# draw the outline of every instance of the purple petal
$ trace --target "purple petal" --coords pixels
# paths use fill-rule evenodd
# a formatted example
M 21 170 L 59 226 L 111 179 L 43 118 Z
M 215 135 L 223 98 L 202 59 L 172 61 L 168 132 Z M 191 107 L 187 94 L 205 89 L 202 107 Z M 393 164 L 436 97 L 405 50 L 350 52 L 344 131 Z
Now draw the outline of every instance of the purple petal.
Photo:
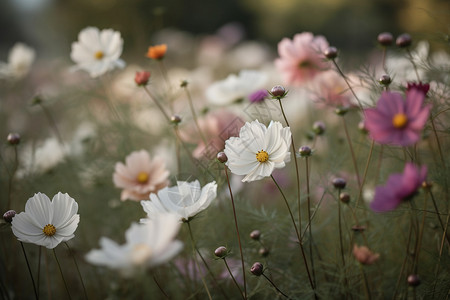
M 383 92 L 377 104 L 377 110 L 378 110 L 382 113 L 387 116 L 392 116 L 398 113 L 404 113 L 405 111 L 405 103 L 401 94 L 400 93 L 392 92 L 385 92 L 387 91 Z
M 420 91 L 416 89 L 412 89 L 407 93 L 406 100 L 406 114 L 409 116 L 414 116 L 419 113 L 422 107 L 425 97 L 425 95 Z

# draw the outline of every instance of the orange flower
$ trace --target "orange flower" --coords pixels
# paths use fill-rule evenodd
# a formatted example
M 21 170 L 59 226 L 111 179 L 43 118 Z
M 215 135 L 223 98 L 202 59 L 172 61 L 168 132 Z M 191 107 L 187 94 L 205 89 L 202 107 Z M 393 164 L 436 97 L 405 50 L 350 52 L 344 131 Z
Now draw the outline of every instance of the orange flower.
M 165 44 L 160 44 L 162 45 L 150 46 L 148 49 L 148 51 L 146 55 L 147 57 L 152 59 L 159 60 L 163 59 L 167 51 L 167 45 Z

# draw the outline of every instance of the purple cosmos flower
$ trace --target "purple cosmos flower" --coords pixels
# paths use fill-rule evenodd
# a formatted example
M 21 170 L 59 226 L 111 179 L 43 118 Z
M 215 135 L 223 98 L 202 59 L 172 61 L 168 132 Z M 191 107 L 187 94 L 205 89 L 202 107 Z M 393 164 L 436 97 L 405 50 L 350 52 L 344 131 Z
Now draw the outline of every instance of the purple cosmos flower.
M 383 92 L 377 104 L 376 108 L 365 109 L 365 126 L 369 132 L 372 139 L 381 144 L 392 144 L 404 146 L 408 146 L 417 142 L 420 138 L 420 134 L 428 118 L 431 107 L 431 105 L 423 105 L 425 97 L 424 93 L 417 89 L 412 89 L 406 93 L 406 102 L 400 93 L 392 92 Z
M 251 103 L 258 103 L 263 101 L 268 95 L 269 94 L 267 90 L 263 89 L 259 90 L 258 90 L 249 95 L 249 99 Z
M 413 196 L 425 180 L 427 175 L 427 166 L 418 167 L 412 163 L 407 163 L 402 174 L 396 173 L 390 175 L 385 186 L 380 186 L 376 187 L 374 200 L 370 204 L 371 209 L 377 212 L 381 212 L 393 210 L 404 201 Z

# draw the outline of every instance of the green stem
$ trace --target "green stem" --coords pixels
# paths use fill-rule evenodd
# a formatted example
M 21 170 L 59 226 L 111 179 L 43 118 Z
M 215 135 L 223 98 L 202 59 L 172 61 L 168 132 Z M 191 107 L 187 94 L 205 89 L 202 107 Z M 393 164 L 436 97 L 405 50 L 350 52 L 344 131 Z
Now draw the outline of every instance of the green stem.
M 429 188 L 429 193 L 431 197 L 434 208 L 435 208 L 436 214 L 438 218 L 439 222 L 444 234 L 444 238 L 446 239 L 448 244 L 450 245 L 450 241 L 449 237 L 447 233 L 446 227 L 444 225 L 442 220 L 440 216 L 440 212 L 439 211 L 435 200 L 434 195 L 431 190 L 431 188 Z
M 267 279 L 272 286 L 282 295 L 287 298 L 290 299 L 287 295 L 280 290 L 273 282 L 273 281 L 268 278 L 265 274 L 262 274 L 263 277 Z
M 420 83 L 421 80 L 420 77 L 418 73 L 417 67 L 415 63 L 411 53 L 409 49 L 406 49 L 408 55 L 411 63 L 412 63 L 417 79 Z
M 306 178 L 307 200 L 308 217 L 309 237 L 309 245 L 310 257 L 311 269 L 314 285 L 315 286 L 317 286 L 316 278 L 315 273 L 314 260 L 312 247 L 313 243 L 312 229 L 311 212 L 311 206 L 310 187 L 309 176 L 310 172 L 309 167 L 309 157 L 305 157 L 306 171 Z
M 227 264 L 226 259 L 224 256 L 223 260 L 228 271 L 234 283 L 238 289 L 240 294 L 241 295 L 244 300 L 245 298 L 243 292 L 239 286 L 239 285 L 236 280 L 229 267 L 228 262 Z
M 243 254 L 241 242 L 238 225 L 235 207 L 234 200 L 231 188 L 230 181 L 228 176 L 227 167 L 224 165 L 225 172 L 226 176 L 232 204 L 234 218 L 235 224 L 238 240 L 241 258 L 242 269 L 243 273 L 244 287 L 244 299 L 247 299 L 246 278 L 245 273 L 245 268 Z
M 156 284 L 157 285 L 159 289 L 165 297 L 166 299 L 170 299 L 170 298 L 166 292 L 164 291 L 162 287 L 159 283 L 156 278 L 156 276 L 153 276 L 153 279 Z
M 82 285 L 85 298 L 86 299 L 88 299 L 88 297 L 85 285 L 83 279 L 83 278 L 79 269 L 79 267 L 76 259 L 74 254 L 69 246 L 67 242 L 64 242 L 64 243 L 68 249 L 69 253 L 72 257 L 77 271 L 77 273 L 80 279 Z
M 361 187 L 361 180 L 358 169 L 356 158 L 353 148 L 346 123 L 345 118 L 346 117 L 342 116 L 343 124 L 346 137 L 350 150 L 353 164 L 356 174 L 358 183 L 358 187 L 362 188 Z
M 205 148 L 208 144 L 208 143 L 199 125 L 198 120 L 193 103 L 192 98 L 187 87 L 188 86 L 184 86 L 184 89 L 187 95 L 190 108 L 193 118 L 195 124 L 199 134 L 205 146 Z
M 367 277 L 364 271 L 363 266 L 360 262 L 359 265 L 359 267 L 363 278 L 364 288 L 366 299 L 370 300 L 371 299 L 369 286 L 368 282 Z
M 57 263 L 58 268 L 62 279 L 67 293 L 69 299 L 71 299 L 70 293 L 65 279 L 63 274 L 62 269 L 56 254 L 55 248 L 52 248 L 55 259 Z
M 26 262 L 30 276 L 32 281 L 34 292 L 36 299 L 39 299 L 39 297 L 36 286 L 32 273 L 28 259 L 22 242 L 20 242 L 21 246 Z
M 144 91 L 145 91 L 152 101 L 156 104 L 158 108 L 164 116 L 169 124 L 171 121 L 169 116 L 164 109 L 160 103 L 155 99 L 146 86 L 143 86 Z
M 336 62 L 335 59 L 332 59 L 332 61 L 339 73 L 346 83 L 350 90 L 353 95 L 357 101 L 360 109 L 363 114 L 364 114 L 364 110 L 362 106 L 361 102 L 354 91 L 352 87 L 349 83 L 346 76 L 344 74 Z

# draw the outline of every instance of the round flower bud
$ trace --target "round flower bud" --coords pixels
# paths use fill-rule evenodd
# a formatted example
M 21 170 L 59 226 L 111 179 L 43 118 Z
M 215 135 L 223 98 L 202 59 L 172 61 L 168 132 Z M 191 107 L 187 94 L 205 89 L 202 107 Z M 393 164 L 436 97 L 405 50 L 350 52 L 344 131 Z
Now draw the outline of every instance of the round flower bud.
M 385 74 L 381 76 L 378 81 L 381 85 L 388 86 L 389 86 L 392 81 L 390 76 L 386 74 Z
M 358 128 L 362 133 L 367 134 L 368 132 L 368 131 L 365 125 L 364 121 L 360 121 L 358 124 Z
M 350 195 L 347 193 L 341 193 L 340 196 L 340 201 L 343 203 L 348 204 L 350 201 Z
M 340 116 L 344 116 L 349 110 L 349 108 L 344 106 L 340 107 L 339 107 L 335 109 L 335 113 Z
M 396 41 L 396 45 L 401 48 L 404 48 L 410 46 L 412 42 L 412 39 L 410 35 L 406 33 L 404 33 L 397 37 Z
M 223 246 L 221 246 L 217 248 L 214 252 L 215 256 L 220 257 L 218 258 L 223 258 L 227 256 L 228 252 L 227 248 Z
M 260 239 L 261 233 L 259 230 L 253 230 L 250 234 L 250 238 L 257 241 L 258 240 Z
M 327 48 L 324 52 L 325 57 L 329 59 L 333 59 L 337 57 L 338 55 L 338 51 L 336 47 L 331 46 Z
M 308 146 L 303 146 L 299 148 L 299 152 L 300 156 L 305 157 L 310 156 L 312 152 L 311 148 Z
M 143 86 L 147 85 L 148 82 L 151 75 L 151 73 L 147 71 L 137 71 L 135 77 L 135 83 L 139 86 Z
M 7 223 L 11 223 L 13 218 L 16 214 L 16 211 L 12 210 L 10 210 L 8 211 L 3 214 L 3 218 Z
M 261 263 L 257 262 L 255 262 L 252 266 L 250 270 L 250 271 L 253 275 L 258 276 L 262 275 L 264 270 L 263 269 L 263 265 Z
M 335 188 L 340 189 L 344 189 L 346 186 L 346 180 L 342 178 L 336 178 L 332 180 L 332 183 Z
M 316 121 L 315 123 L 314 121 L 313 128 L 312 126 L 314 132 L 318 135 L 322 135 L 325 131 L 326 129 L 326 125 L 321 121 Z
M 263 257 L 267 257 L 270 253 L 269 249 L 262 247 L 264 248 L 260 248 L 259 250 L 259 254 Z
M 421 281 L 419 276 L 416 274 L 413 274 L 409 275 L 407 279 L 408 285 L 415 287 L 419 285 L 420 285 Z
M 387 32 L 384 32 L 379 34 L 377 39 L 379 43 L 383 46 L 388 46 L 392 45 L 393 39 L 393 35 L 391 33 Z
M 273 87 L 270 92 L 271 95 L 276 98 L 281 98 L 285 96 L 286 92 L 286 91 L 284 87 L 280 85 L 277 85 Z
M 422 184 L 422 188 L 428 190 L 432 188 L 433 184 L 432 182 L 428 181 L 424 181 Z
M 226 154 L 224 152 L 220 152 L 217 154 L 217 158 L 219 162 L 223 163 L 227 162 L 228 159 Z
M 173 115 L 171 118 L 171 122 L 176 125 L 177 125 L 182 121 L 181 117 L 177 115 Z
M 21 139 L 20 135 L 17 133 L 9 133 L 7 137 L 7 142 L 11 145 L 16 145 L 20 143 L 20 139 Z

